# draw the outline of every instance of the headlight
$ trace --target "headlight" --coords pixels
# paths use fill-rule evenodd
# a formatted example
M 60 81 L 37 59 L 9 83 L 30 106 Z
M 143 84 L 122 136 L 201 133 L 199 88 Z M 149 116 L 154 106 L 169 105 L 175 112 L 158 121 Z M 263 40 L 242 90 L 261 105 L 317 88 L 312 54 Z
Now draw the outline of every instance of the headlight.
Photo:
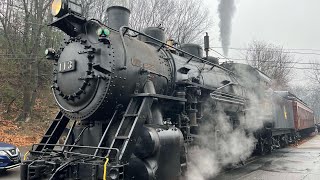
M 8 156 L 8 154 L 6 152 L 2 151 L 0 151 L 0 155 L 3 156 Z
M 68 13 L 72 13 L 74 14 L 81 15 L 82 14 L 82 10 L 81 5 L 77 4 L 75 0 L 53 0 L 51 6 L 51 12 L 54 17 L 58 17 L 58 18 L 63 16 L 64 15 Z
M 63 4 L 62 0 L 53 0 L 52 3 L 52 7 L 51 5 L 52 9 L 52 15 L 54 16 L 58 16 L 61 11 L 63 7 L 62 8 Z

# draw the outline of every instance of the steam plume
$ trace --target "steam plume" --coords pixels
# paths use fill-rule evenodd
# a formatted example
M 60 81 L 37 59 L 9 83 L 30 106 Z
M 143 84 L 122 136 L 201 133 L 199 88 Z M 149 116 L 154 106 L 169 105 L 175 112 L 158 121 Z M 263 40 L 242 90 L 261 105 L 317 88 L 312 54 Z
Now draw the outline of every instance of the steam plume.
M 228 50 L 230 43 L 230 39 L 232 28 L 232 20 L 234 13 L 236 9 L 235 3 L 234 1 L 236 0 L 219 0 L 220 2 L 218 9 L 220 21 L 219 23 L 220 31 L 220 40 L 223 48 L 223 52 L 225 56 L 228 56 Z
M 189 150 L 190 158 L 194 167 L 191 167 L 188 173 L 188 178 L 192 180 L 206 180 L 210 179 L 215 176 L 226 166 L 230 165 L 234 165 L 248 158 L 251 154 L 255 146 L 255 140 L 252 134 L 247 134 L 244 129 L 240 128 L 236 129 L 233 129 L 232 125 L 229 121 L 229 118 L 224 112 L 220 111 L 215 113 L 207 112 L 207 116 L 214 117 L 214 121 L 208 122 L 202 130 L 203 134 L 199 148 L 194 148 Z
M 263 127 L 263 123 L 269 120 L 264 118 L 269 114 L 270 110 L 266 108 L 264 112 L 260 111 L 261 100 L 254 94 L 250 94 L 250 105 L 246 111 L 246 117 L 239 117 L 240 123 L 236 129 L 231 122 L 229 116 L 224 112 L 222 107 L 217 106 L 216 102 L 212 101 L 208 99 L 204 106 L 204 115 L 203 119 L 205 123 L 201 128 L 201 133 L 199 141 L 200 142 L 199 146 L 196 146 L 189 150 L 189 154 L 191 162 L 191 166 L 188 170 L 188 178 L 191 180 L 206 180 L 211 179 L 217 175 L 225 166 L 235 165 L 249 158 L 255 147 L 256 141 L 254 137 L 253 132 Z

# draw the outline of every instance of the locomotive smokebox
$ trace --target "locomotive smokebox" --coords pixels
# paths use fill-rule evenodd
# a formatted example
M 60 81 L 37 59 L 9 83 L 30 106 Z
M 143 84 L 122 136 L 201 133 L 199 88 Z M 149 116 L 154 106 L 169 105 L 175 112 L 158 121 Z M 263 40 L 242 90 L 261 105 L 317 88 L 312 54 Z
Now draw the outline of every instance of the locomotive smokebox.
M 121 26 L 128 26 L 129 22 L 130 14 L 130 10 L 128 9 L 129 5 L 129 4 L 128 0 L 115 0 L 110 2 L 110 6 L 107 8 L 108 24 L 109 27 L 116 30 L 119 30 Z

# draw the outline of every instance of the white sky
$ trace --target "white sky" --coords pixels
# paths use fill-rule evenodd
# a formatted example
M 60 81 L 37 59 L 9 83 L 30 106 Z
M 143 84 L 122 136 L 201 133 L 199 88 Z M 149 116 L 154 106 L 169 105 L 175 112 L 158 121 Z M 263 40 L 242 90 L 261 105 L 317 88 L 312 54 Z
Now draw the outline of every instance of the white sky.
M 231 47 L 241 47 L 245 48 L 247 44 L 255 40 L 260 40 L 287 48 L 308 49 L 318 49 L 319 51 L 311 51 L 299 50 L 299 52 L 311 52 L 320 54 L 320 0 L 235 0 L 237 4 L 237 9 L 233 21 L 233 25 L 231 39 Z M 217 7 L 220 0 L 204 0 L 210 7 L 214 22 L 213 31 L 210 33 L 212 42 L 210 46 L 221 46 L 219 40 L 219 29 L 218 24 L 219 20 L 217 14 Z M 320 55 L 298 55 L 294 54 L 295 58 L 300 61 L 307 62 L 317 60 L 320 64 Z M 306 70 L 295 70 L 293 83 L 296 83 L 302 80 L 305 76 Z M 230 50 L 229 57 L 236 58 L 243 58 L 243 54 L 238 51 Z M 296 67 L 310 67 L 307 65 L 296 65 Z

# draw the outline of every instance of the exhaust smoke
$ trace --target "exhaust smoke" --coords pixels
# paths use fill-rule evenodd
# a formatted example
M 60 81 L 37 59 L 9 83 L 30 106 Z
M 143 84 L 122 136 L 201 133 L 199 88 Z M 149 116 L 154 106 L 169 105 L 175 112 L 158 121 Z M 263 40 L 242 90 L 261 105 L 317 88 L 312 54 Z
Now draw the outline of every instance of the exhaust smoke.
M 236 9 L 235 2 L 235 0 L 219 0 L 220 3 L 218 7 L 218 11 L 220 20 L 219 24 L 220 30 L 220 39 L 222 46 L 224 55 L 227 56 L 228 56 L 229 47 L 230 43 L 230 39 L 232 28 L 232 20 L 234 13 Z

